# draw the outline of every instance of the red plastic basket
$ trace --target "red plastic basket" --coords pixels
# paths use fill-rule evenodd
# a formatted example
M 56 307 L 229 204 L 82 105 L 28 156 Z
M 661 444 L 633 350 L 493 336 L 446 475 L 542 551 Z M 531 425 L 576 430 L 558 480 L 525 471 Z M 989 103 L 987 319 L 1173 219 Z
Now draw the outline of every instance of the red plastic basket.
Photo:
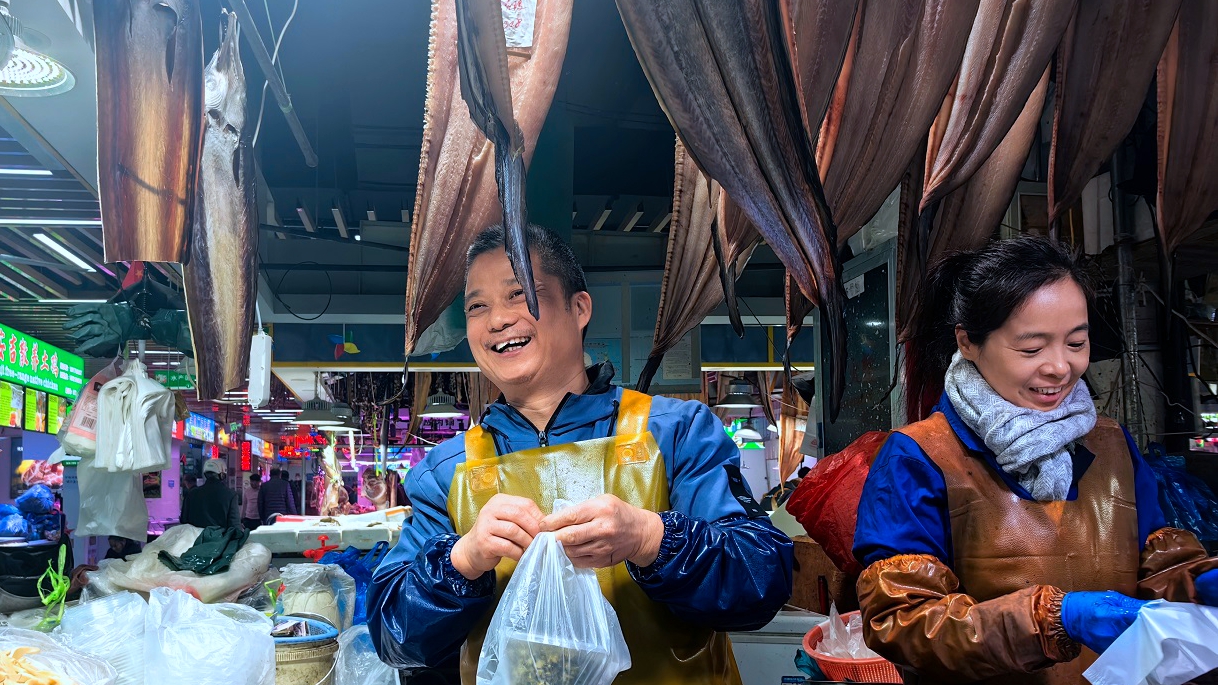
M 805 652 L 812 657 L 829 680 L 874 683 L 902 683 L 903 679 L 897 667 L 891 662 L 881 657 L 865 659 L 849 659 L 826 656 L 816 652 L 815 648 L 823 638 L 822 626 L 816 626 L 805 635 L 803 647 Z M 848 623 L 851 617 L 861 612 L 855 611 L 839 616 L 844 623 Z

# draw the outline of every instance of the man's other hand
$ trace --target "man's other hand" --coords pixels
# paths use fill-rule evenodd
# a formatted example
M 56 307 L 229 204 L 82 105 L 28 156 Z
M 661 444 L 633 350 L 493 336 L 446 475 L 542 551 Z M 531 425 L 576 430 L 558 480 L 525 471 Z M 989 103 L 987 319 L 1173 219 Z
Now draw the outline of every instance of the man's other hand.
M 603 495 L 567 508 L 546 517 L 541 523 L 541 531 L 554 533 L 575 566 L 583 568 L 599 568 L 610 567 L 627 560 L 641 567 L 649 566 L 657 559 L 664 530 L 663 520 L 655 512 L 635 507 L 612 495 Z
M 517 562 L 540 530 L 543 514 L 532 500 L 500 493 L 491 498 L 481 510 L 472 529 L 457 541 L 451 551 L 450 558 L 457 571 L 470 580 L 475 580 L 494 568 L 505 557 Z

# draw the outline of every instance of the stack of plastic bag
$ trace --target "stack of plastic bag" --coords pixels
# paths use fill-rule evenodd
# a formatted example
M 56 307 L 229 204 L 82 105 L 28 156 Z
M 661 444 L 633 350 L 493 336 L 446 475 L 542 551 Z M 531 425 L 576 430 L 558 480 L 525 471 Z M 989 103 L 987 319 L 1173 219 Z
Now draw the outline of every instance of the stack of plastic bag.
M 122 375 L 106 383 L 98 393 L 97 456 L 92 466 L 112 472 L 142 472 L 162 469 L 168 465 L 170 457 L 171 434 L 175 416 L 175 400 L 172 392 L 148 377 L 144 365 L 136 360 L 131 360 Z
M 398 685 L 398 672 L 381 661 L 377 655 L 367 625 L 361 625 L 342 633 L 338 640 L 339 644 L 334 673 L 334 685 Z
M 86 654 L 102 659 L 117 671 L 116 685 L 143 685 L 145 669 L 144 644 L 145 624 L 148 606 L 143 598 L 133 593 L 123 592 L 72 607 L 65 612 L 58 633 L 68 645 Z
M 342 631 L 351 628 L 354 616 L 356 589 L 355 581 L 337 564 L 290 564 L 283 568 L 281 578 L 284 588 L 282 594 L 283 614 L 320 618 Z
M 814 647 L 814 651 L 824 656 L 846 659 L 867 659 L 880 656 L 865 645 L 861 615 L 857 613 L 853 613 L 848 623 L 843 621 L 837 611 L 835 604 L 830 607 L 829 619 L 826 624 L 824 631 L 824 638 Z
M 270 634 L 273 627 L 271 620 L 251 607 L 238 604 L 205 605 L 184 592 L 160 588 L 152 591 L 145 623 L 144 643 L 145 685 L 162 685 L 166 683 L 189 683 L 193 685 L 275 685 L 275 643 Z
M 1180 685 L 1218 668 L 1218 608 L 1195 604 L 1154 601 L 1142 607 L 1136 619 L 1083 674 L 1093 685 Z
M 93 376 L 84 386 L 73 404 L 71 411 L 57 437 L 65 454 L 83 458 L 95 457 L 97 444 L 98 393 L 101 387 L 121 374 L 123 361 L 116 358 L 113 362 Z
M 116 671 L 108 664 L 66 646 L 44 634 L 33 631 L 5 627 L 0 629 L 0 683 L 23 683 L 16 674 L 5 673 L 15 662 L 27 670 L 36 669 L 53 682 L 72 683 L 82 685 L 116 685 Z

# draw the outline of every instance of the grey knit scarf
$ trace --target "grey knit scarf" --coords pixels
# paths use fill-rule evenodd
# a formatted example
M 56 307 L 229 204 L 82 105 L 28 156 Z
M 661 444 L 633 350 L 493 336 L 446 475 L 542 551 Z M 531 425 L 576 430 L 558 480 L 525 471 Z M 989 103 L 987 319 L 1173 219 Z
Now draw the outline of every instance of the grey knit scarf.
M 1096 423 L 1096 411 L 1086 384 L 1080 379 L 1069 394 L 1057 408 L 1047 411 L 1019 407 L 1002 398 L 986 381 L 974 364 L 957 352 L 946 374 L 945 389 L 954 408 L 966 425 L 973 429 L 996 456 L 997 463 L 1038 501 L 1065 500 L 1068 494 L 1073 474 L 1071 450 L 1073 444 L 1091 431 Z

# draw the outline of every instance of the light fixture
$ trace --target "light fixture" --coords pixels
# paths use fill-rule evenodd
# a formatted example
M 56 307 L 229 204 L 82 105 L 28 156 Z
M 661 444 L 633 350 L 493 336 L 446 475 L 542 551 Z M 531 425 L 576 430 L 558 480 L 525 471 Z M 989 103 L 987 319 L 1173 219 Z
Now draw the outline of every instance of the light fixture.
M 739 441 L 744 442 L 759 442 L 763 441 L 763 437 L 759 431 L 752 427 L 752 420 L 750 419 L 743 423 L 741 428 L 736 431 L 733 437 Z
M 330 412 L 330 403 L 318 399 L 314 399 L 306 402 L 303 410 L 294 418 L 287 422 L 295 425 L 316 426 L 336 425 L 342 422 Z
M 422 417 L 437 418 L 455 418 L 465 416 L 464 412 L 458 411 L 454 405 L 455 398 L 450 395 L 442 393 L 436 393 L 428 397 L 428 404 L 421 414 Z
M 715 406 L 723 408 L 751 409 L 761 406 L 757 399 L 753 394 L 751 383 L 734 381 L 729 384 L 729 393 L 720 401 Z
M 39 242 L 73 264 L 89 272 L 95 272 L 94 268 L 75 254 L 62 245 L 56 240 L 46 233 L 37 233 L 32 237 Z
M 339 401 L 331 404 L 331 411 L 333 415 L 341 419 L 349 419 L 353 414 L 351 407 L 344 402 Z
M 0 167 L 0 175 L 13 176 L 49 176 L 53 175 L 50 170 L 34 168 L 24 168 Z
M 63 299 L 39 298 L 39 303 L 44 304 L 103 304 L 109 301 L 105 299 Z
M 767 425 L 767 429 L 769 432 L 778 433 L 779 431 L 776 425 L 772 423 L 771 423 Z
M 55 218 L 39 219 L 17 218 L 8 218 L 0 217 L 0 225 L 7 226 L 38 226 L 42 227 L 49 226 L 101 226 L 103 222 L 99 219 L 59 219 Z
M 75 84 L 75 78 L 69 70 L 56 60 L 44 54 L 18 46 L 13 49 L 11 57 L 0 71 L 0 96 L 13 97 L 35 97 L 56 95 L 71 90 Z
M 352 421 L 350 417 L 346 417 L 339 423 L 331 425 L 322 425 L 318 426 L 319 430 L 330 432 L 360 432 L 361 428 Z

